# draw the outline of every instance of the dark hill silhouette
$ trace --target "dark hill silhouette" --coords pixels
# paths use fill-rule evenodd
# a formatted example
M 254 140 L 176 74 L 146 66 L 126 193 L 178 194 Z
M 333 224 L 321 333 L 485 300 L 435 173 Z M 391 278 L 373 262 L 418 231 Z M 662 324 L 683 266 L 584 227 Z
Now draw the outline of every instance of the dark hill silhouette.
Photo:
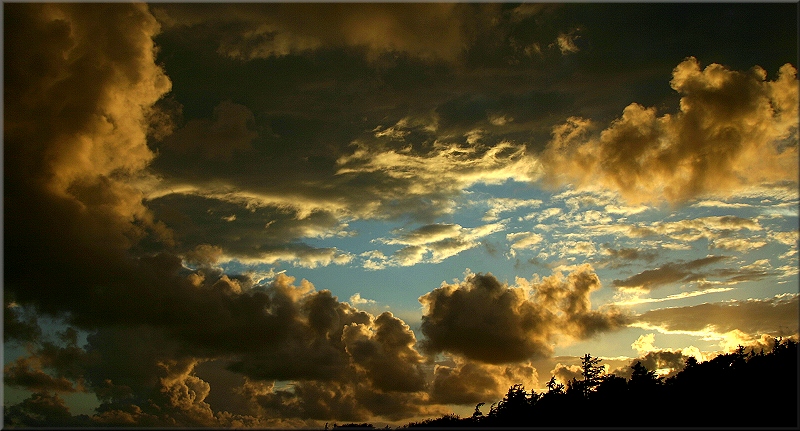
M 565 387 L 551 380 L 545 393 L 527 392 L 521 384 L 512 385 L 503 399 L 491 407 L 485 416 L 480 410 L 481 402 L 471 417 L 461 418 L 454 414 L 407 424 L 402 428 L 513 427 L 620 427 L 798 427 L 798 343 L 792 339 L 777 340 L 771 352 L 748 352 L 741 346 L 733 353 L 719 355 L 712 360 L 700 363 L 693 358 L 687 359 L 683 370 L 666 381 L 637 361 L 633 366 L 630 380 L 614 375 L 601 375 L 600 359 L 587 355 L 582 358 L 583 380 L 572 379 Z

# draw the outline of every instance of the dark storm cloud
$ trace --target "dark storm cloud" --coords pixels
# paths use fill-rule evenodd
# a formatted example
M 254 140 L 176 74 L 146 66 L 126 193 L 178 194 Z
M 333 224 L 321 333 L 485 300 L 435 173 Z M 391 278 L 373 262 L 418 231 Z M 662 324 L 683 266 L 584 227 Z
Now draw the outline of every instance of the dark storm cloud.
M 446 284 L 419 298 L 425 309 L 421 329 L 426 338 L 421 343 L 423 350 L 433 353 L 445 351 L 490 364 L 514 362 L 551 355 L 554 338 L 560 335 L 580 339 L 589 337 L 597 333 L 616 329 L 624 323 L 625 317 L 615 310 L 591 310 L 590 293 L 600 288 L 600 282 L 590 266 L 586 265 L 573 270 L 566 278 L 559 273 L 530 283 L 518 278 L 519 286 L 508 287 L 490 274 L 469 274 L 462 283 L 454 285 Z
M 14 362 L 9 364 L 4 367 L 4 384 L 16 387 L 21 387 L 38 392 L 44 391 L 65 392 L 73 392 L 76 390 L 71 381 L 63 377 L 55 378 L 41 370 L 40 365 L 31 358 L 20 357 Z
M 5 128 L 5 203 L 16 210 L 5 214 L 5 223 L 15 228 L 6 230 L 6 261 L 5 286 L 11 298 L 18 295 L 26 301 L 43 300 L 44 311 L 54 311 L 79 301 L 92 279 L 112 275 L 124 259 L 125 249 L 146 235 L 166 243 L 170 242 L 169 231 L 141 204 L 141 193 L 126 182 L 154 157 L 145 142 L 146 120 L 152 104 L 170 88 L 170 82 L 154 62 L 152 35 L 158 30 L 158 24 L 142 5 L 36 5 L 14 5 L 6 9 Z M 105 23 L 113 31 L 101 31 Z
M 422 343 L 424 350 L 432 352 L 447 351 L 490 363 L 514 362 L 537 356 L 549 355 L 553 350 L 548 341 L 547 318 L 533 303 L 526 301 L 521 289 L 512 289 L 502 284 L 491 274 L 468 275 L 463 284 L 443 286 L 421 297 L 420 301 L 428 310 L 423 316 L 421 329 L 426 338 Z
M 153 7 L 166 30 L 159 39 L 166 69 L 175 79 L 174 98 L 183 105 L 187 124 L 163 144 L 155 143 L 160 155 L 150 167 L 162 177 L 161 192 L 193 185 L 191 193 L 203 195 L 215 189 L 241 205 L 284 205 L 302 212 L 325 211 L 338 217 L 382 218 L 409 215 L 428 222 L 449 211 L 450 201 L 463 187 L 481 181 L 500 182 L 510 177 L 531 180 L 533 165 L 522 160 L 523 145 L 515 146 L 514 157 L 490 167 L 486 152 L 499 143 L 501 151 L 487 153 L 507 156 L 500 129 L 513 128 L 516 134 L 527 140 L 531 105 L 544 117 L 562 95 L 536 89 L 537 83 L 521 71 L 511 85 L 502 80 L 487 80 L 448 64 L 420 61 L 418 57 L 442 57 L 452 60 L 479 40 L 472 32 L 494 32 L 493 16 L 508 24 L 507 13 L 492 5 L 426 5 L 327 5 L 310 8 L 298 5 L 165 5 Z M 211 144 L 207 135 L 190 145 L 170 145 L 170 140 L 181 142 L 214 124 L 218 104 L 228 99 L 254 112 L 255 126 L 240 131 L 259 131 L 252 144 L 253 151 L 231 155 L 229 160 L 204 160 L 199 154 L 187 161 L 184 147 L 220 150 L 223 139 Z M 364 46 L 366 34 L 373 32 L 366 43 L 370 52 L 395 50 L 401 54 L 385 64 L 366 61 L 345 46 Z M 459 150 L 459 144 L 469 140 L 481 129 L 486 129 L 485 148 Z M 245 47 L 235 56 L 270 58 L 230 64 L 218 54 L 228 55 L 239 42 Z M 479 90 L 486 94 L 473 101 L 456 96 L 488 85 L 505 88 L 498 97 L 493 89 Z M 227 96 L 197 97 L 201 89 L 188 86 L 199 81 Z M 414 39 L 443 28 L 455 37 Z M 394 159 L 394 153 L 411 147 L 413 157 Z M 237 42 L 224 39 L 237 30 L 247 40 Z M 198 55 L 186 55 L 186 40 L 205 42 L 190 46 Z M 229 46 L 212 54 L 202 49 L 216 44 Z M 238 82 L 252 83 L 245 92 L 231 84 Z M 376 166 L 374 158 L 394 162 Z M 515 100 L 521 84 L 524 101 Z M 309 37 L 320 39 L 319 44 L 307 44 Z M 370 148 L 369 153 L 358 155 L 361 146 Z M 465 111 L 474 112 L 474 118 L 465 120 Z M 381 23 L 378 30 L 371 28 L 373 21 Z M 441 148 L 434 143 L 445 137 Z M 451 167 L 442 171 L 443 162 Z

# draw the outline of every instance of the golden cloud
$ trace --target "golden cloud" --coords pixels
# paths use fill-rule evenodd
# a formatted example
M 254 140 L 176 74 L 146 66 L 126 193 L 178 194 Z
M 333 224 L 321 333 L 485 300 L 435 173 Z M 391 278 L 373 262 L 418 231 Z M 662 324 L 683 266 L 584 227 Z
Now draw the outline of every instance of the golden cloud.
M 732 71 L 718 64 L 712 64 L 701 70 L 699 62 L 691 56 L 673 70 L 672 88 L 682 95 L 679 112 L 659 116 L 655 108 L 647 108 L 635 103 L 626 107 L 621 116 L 596 136 L 592 132 L 596 124 L 581 118 L 573 118 L 553 129 L 553 138 L 542 155 L 546 182 L 551 185 L 573 183 L 580 188 L 593 189 L 600 187 L 617 191 L 632 203 L 666 201 L 678 204 L 710 193 L 726 195 L 760 183 L 789 180 L 796 181 L 798 174 L 798 85 L 795 68 L 788 64 L 781 67 L 775 81 L 766 81 L 766 71 L 758 67 L 746 72 Z

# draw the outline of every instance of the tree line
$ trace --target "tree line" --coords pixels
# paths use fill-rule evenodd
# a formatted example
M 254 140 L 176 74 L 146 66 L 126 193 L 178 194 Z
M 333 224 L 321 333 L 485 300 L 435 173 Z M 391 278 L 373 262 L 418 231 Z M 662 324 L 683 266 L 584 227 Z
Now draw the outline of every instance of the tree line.
M 632 374 L 629 379 L 605 373 L 600 359 L 587 354 L 582 359 L 582 379 L 573 378 L 564 386 L 551 377 L 545 392 L 528 391 L 520 384 L 512 385 L 501 401 L 491 405 L 488 413 L 484 414 L 481 409 L 484 403 L 479 403 L 471 417 L 460 417 L 454 414 L 407 424 L 401 428 L 506 427 L 557 427 L 636 426 L 676 427 L 693 426 L 722 427 L 798 427 L 798 343 L 791 339 L 777 339 L 770 352 L 747 350 L 741 346 L 734 352 L 717 356 L 709 361 L 699 362 L 693 357 L 686 359 L 684 370 L 669 378 L 661 377 L 638 362 L 632 365 Z
M 481 409 L 486 403 L 477 403 L 473 415 L 462 418 L 454 413 L 407 424 L 400 428 L 523 427 L 601 427 L 605 426 L 656 427 L 798 427 L 798 343 L 791 339 L 778 338 L 770 352 L 747 350 L 741 346 L 734 352 L 717 356 L 709 361 L 699 362 L 693 357 L 686 359 L 684 369 L 670 378 L 661 377 L 638 361 L 632 365 L 630 379 L 605 373 L 600 359 L 587 354 L 581 359 L 581 379 L 574 378 L 565 384 L 558 383 L 552 376 L 545 392 L 527 391 L 522 384 L 512 385 L 501 401 L 491 405 L 486 415 Z M 334 425 L 334 429 L 375 429 L 370 423 Z

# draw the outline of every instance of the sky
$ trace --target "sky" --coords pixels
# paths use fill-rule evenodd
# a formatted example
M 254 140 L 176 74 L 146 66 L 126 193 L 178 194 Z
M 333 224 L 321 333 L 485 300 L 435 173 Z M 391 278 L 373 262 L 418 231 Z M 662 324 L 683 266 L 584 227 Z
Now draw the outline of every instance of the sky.
M 220 427 L 322 427 L 327 423 L 365 422 L 393 426 L 450 413 L 469 416 L 477 404 L 498 402 L 513 383 L 542 392 L 551 376 L 563 383 L 579 375 L 580 356 L 601 357 L 608 373 L 627 376 L 637 359 L 664 377 L 676 374 L 690 355 L 702 361 L 743 346 L 759 349 L 798 333 L 798 4 L 548 4 L 428 3 L 52 4 L 4 3 L 4 332 L 4 402 L 7 420 L 60 424 Z

